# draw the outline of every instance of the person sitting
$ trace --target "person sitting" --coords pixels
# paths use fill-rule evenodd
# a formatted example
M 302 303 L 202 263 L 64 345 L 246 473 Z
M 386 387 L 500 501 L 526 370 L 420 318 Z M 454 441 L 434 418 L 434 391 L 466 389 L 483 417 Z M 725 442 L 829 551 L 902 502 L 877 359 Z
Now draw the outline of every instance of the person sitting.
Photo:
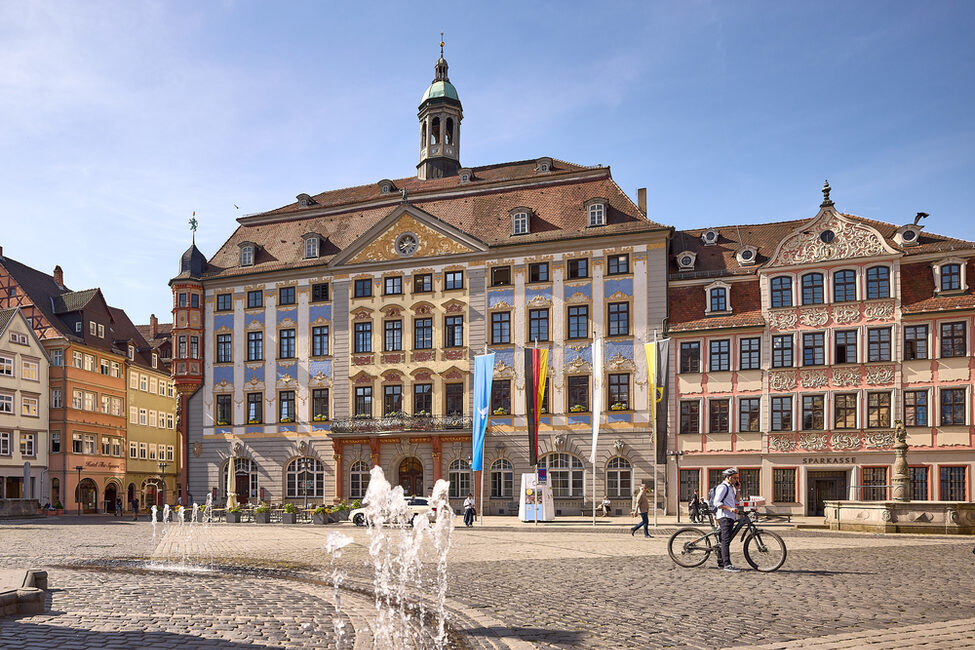
M 602 501 L 599 507 L 603 515 L 608 517 L 611 513 L 612 503 L 610 499 L 607 494 Z

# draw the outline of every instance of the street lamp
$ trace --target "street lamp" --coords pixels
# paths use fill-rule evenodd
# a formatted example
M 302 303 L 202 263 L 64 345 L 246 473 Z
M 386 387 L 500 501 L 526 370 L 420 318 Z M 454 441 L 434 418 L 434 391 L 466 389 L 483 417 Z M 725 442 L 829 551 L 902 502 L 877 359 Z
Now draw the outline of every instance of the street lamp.
M 78 481 L 76 490 L 76 499 L 78 516 L 80 517 L 81 511 L 81 489 L 80 485 L 81 481 L 81 474 L 83 467 L 79 465 L 74 468 L 78 473 Z
M 162 482 L 162 504 L 165 505 L 165 471 L 168 464 L 165 462 L 160 462 L 159 465 Z
M 681 501 L 680 496 L 680 484 L 679 463 L 679 459 L 685 452 L 681 450 L 675 450 L 673 451 L 667 451 L 666 454 L 674 458 L 676 467 L 677 481 L 677 506 L 676 510 L 677 516 L 676 521 L 680 524 L 680 505 Z

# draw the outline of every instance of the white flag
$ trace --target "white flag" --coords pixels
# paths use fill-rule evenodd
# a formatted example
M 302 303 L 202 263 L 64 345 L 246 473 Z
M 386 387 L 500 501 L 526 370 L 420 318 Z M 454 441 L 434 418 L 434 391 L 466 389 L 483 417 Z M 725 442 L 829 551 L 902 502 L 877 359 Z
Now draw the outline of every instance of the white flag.
M 602 370 L 602 341 L 595 338 L 592 350 L 593 384 L 592 399 L 593 403 L 591 408 L 593 420 L 592 425 L 592 447 L 589 461 L 595 466 L 597 441 L 602 409 L 602 385 L 603 381 Z

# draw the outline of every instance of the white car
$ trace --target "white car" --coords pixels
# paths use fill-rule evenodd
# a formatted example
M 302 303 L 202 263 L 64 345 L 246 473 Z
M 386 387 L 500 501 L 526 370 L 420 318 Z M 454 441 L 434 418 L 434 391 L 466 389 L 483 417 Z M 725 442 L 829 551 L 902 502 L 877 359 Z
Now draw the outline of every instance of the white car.
M 415 517 L 421 514 L 426 515 L 431 523 L 436 519 L 436 510 L 429 505 L 429 498 L 412 496 L 407 498 L 408 520 L 401 522 L 395 522 L 411 525 L 412 527 Z M 357 526 L 365 526 L 367 522 L 366 515 L 366 506 L 352 511 L 351 510 L 349 519 Z

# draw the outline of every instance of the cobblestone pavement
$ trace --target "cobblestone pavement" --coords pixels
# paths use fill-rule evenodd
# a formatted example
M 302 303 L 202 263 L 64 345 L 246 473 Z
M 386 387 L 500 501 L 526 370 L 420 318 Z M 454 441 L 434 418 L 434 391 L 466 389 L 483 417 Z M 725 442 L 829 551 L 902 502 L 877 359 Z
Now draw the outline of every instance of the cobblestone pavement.
M 975 643 L 971 617 L 975 609 L 975 560 L 970 539 L 936 536 L 888 536 L 779 529 L 790 550 L 785 567 L 773 574 L 720 572 L 712 566 L 690 569 L 677 568 L 665 553 L 670 528 L 657 529 L 649 540 L 624 534 L 624 527 L 527 527 L 510 523 L 455 531 L 449 564 L 448 619 L 468 647 L 614 648 L 677 647 L 905 647 L 909 646 L 962 647 Z M 154 533 L 148 522 L 66 518 L 0 524 L 0 567 L 45 567 L 50 573 L 52 612 L 39 616 L 0 620 L 0 645 L 6 647 L 334 647 L 331 587 L 298 578 L 326 579 L 329 559 L 323 548 L 327 534 L 338 529 L 354 539 L 340 561 L 353 586 L 368 587 L 372 580 L 366 531 L 347 524 L 321 527 L 218 523 L 191 536 Z M 251 572 L 240 575 L 102 570 L 83 563 L 153 557 L 158 561 L 181 561 L 184 556 L 191 565 L 262 567 L 270 573 Z M 343 611 L 360 647 L 369 647 L 372 598 L 367 594 L 343 594 Z M 732 546 L 733 559 L 743 565 L 740 543 Z M 729 608 L 733 615 L 715 616 L 721 608 Z M 388 530 L 394 542 L 402 531 Z

